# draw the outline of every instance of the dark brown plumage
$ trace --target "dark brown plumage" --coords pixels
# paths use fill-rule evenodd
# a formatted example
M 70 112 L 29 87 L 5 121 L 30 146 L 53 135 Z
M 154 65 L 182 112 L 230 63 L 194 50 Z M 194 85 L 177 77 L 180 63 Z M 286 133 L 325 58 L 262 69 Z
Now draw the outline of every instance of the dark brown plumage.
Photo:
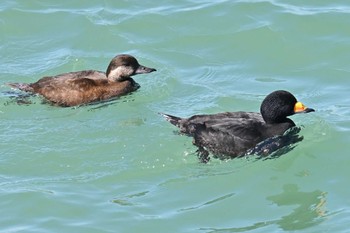
M 123 54 L 117 56 L 112 59 L 107 69 L 106 73 L 100 71 L 90 70 L 66 73 L 55 76 L 44 77 L 34 83 L 27 84 L 25 83 L 9 83 L 8 85 L 14 88 L 31 93 L 39 94 L 52 104 L 60 106 L 75 106 L 109 99 L 127 94 L 138 89 L 139 85 L 130 77 L 134 75 L 153 72 L 157 70 L 140 65 L 136 59 L 132 56 Z
M 162 114 L 168 121 L 179 128 L 181 133 L 183 133 L 194 138 L 193 143 L 198 147 L 199 157 L 204 162 L 209 161 L 209 152 L 213 153 L 216 157 L 223 158 L 232 158 L 241 156 L 247 153 L 249 149 L 253 150 L 256 145 L 267 139 L 284 134 L 289 129 L 295 126 L 294 122 L 286 117 L 298 113 L 306 113 L 314 111 L 314 109 L 306 108 L 302 103 L 297 101 L 293 95 L 286 91 L 281 90 L 270 93 L 263 101 L 260 110 L 261 113 L 251 112 L 228 112 L 209 115 L 195 115 L 189 118 L 182 118 L 173 116 L 166 114 Z M 286 139 L 279 139 L 279 143 L 283 143 Z

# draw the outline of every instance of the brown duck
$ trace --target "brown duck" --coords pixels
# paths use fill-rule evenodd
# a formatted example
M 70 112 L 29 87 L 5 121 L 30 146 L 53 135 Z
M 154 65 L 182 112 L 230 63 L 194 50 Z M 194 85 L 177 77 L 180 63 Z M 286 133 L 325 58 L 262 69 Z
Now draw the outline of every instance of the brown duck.
M 23 91 L 41 95 L 52 104 L 65 107 L 81 105 L 105 100 L 124 95 L 137 90 L 140 86 L 130 77 L 134 75 L 154 72 L 156 69 L 143 66 L 139 64 L 137 60 L 133 56 L 125 54 L 121 54 L 112 59 L 108 67 L 106 72 L 92 70 L 88 70 L 65 73 L 54 76 L 50 76 L 44 77 L 33 83 L 8 83 L 9 86 Z

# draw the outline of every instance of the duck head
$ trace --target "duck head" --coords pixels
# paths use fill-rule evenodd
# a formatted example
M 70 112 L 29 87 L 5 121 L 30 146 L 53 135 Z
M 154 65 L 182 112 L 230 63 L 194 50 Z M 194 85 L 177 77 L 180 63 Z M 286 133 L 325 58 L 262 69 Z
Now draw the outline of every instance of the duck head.
M 122 55 L 118 55 L 112 59 L 107 69 L 106 74 L 107 78 L 116 81 L 122 81 L 129 78 L 134 75 L 140 74 L 149 73 L 156 71 L 156 69 L 147 67 L 139 64 L 136 58 L 130 55 L 124 54 L 120 54 Z
M 278 123 L 282 123 L 288 121 L 286 117 L 299 113 L 305 113 L 314 112 L 315 110 L 311 108 L 307 108 L 305 105 L 300 102 L 298 102 L 294 95 L 287 91 L 282 90 L 278 90 L 273 92 L 266 96 L 261 105 L 260 110 L 262 116 L 265 122 L 271 124 Z

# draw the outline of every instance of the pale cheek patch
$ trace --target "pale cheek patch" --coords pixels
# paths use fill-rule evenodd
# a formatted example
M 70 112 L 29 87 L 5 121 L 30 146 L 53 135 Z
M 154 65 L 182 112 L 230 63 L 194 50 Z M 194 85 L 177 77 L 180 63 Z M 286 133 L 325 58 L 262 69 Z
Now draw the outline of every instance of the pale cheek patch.
M 118 68 L 112 70 L 109 74 L 108 78 L 111 78 L 117 80 L 122 80 L 126 77 L 128 77 L 132 75 L 133 74 L 133 70 L 129 68 L 121 66 L 120 67 L 116 67 Z

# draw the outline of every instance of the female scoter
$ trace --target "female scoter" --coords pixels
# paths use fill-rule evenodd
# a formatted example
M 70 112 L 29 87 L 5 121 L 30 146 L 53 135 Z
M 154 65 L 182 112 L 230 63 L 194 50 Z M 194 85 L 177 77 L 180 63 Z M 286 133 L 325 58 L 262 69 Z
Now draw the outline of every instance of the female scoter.
M 150 73 L 157 70 L 153 68 L 149 68 L 139 64 L 137 60 L 133 56 L 125 54 L 121 54 L 112 59 L 105 74 L 103 71 L 89 70 L 65 73 L 54 76 L 43 77 L 36 82 L 28 84 L 24 83 L 9 83 L 8 85 L 14 88 L 24 91 L 41 95 L 52 104 L 65 107 L 85 104 L 105 100 L 127 94 L 138 89 L 139 85 L 130 77 L 137 74 Z
M 181 133 L 185 134 L 194 138 L 193 142 L 198 148 L 198 155 L 202 162 L 209 162 L 209 152 L 213 153 L 215 157 L 224 158 L 233 158 L 245 155 L 249 150 L 254 148 L 257 144 L 275 136 L 282 135 L 289 129 L 295 126 L 295 123 L 287 117 L 297 113 L 306 113 L 316 111 L 313 109 L 305 107 L 302 103 L 297 101 L 295 97 L 289 92 L 283 90 L 279 90 L 273 92 L 266 96 L 261 105 L 260 109 L 260 113 L 254 112 L 228 112 L 209 115 L 195 115 L 189 118 L 183 118 L 161 113 L 170 123 L 178 127 Z

